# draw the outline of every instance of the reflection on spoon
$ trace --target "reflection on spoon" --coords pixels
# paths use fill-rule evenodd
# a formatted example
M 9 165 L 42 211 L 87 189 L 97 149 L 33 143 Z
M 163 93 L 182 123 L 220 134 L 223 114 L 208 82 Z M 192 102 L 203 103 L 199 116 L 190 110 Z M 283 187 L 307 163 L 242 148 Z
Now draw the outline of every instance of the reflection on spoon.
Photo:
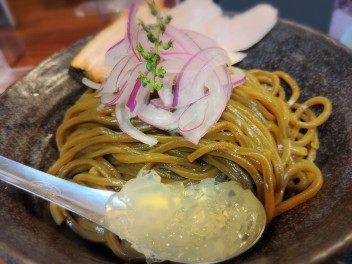
M 251 191 L 245 190 L 233 181 L 218 183 L 213 179 L 206 179 L 197 184 L 185 187 L 181 184 L 164 184 L 160 182 L 160 176 L 153 171 L 143 173 L 136 178 L 129 181 L 118 193 L 85 187 L 44 173 L 0 156 L 0 179 L 61 206 L 105 227 L 131 243 L 134 248 L 145 255 L 148 261 L 158 261 L 167 260 L 186 263 L 214 263 L 223 261 L 238 255 L 249 249 L 260 237 L 265 227 L 266 218 L 264 208 Z M 45 183 L 40 186 L 51 186 L 49 191 L 45 188 L 38 188 L 38 182 Z

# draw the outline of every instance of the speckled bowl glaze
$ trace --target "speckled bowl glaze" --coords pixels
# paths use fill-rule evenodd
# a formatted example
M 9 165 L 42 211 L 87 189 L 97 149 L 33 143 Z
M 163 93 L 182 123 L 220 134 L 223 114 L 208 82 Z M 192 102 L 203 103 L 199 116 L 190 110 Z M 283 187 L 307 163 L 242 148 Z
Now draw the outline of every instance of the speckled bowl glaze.
M 317 161 L 323 173 L 325 180 L 322 190 L 316 197 L 276 218 L 268 227 L 259 243 L 252 249 L 229 263 L 333 263 L 341 260 L 343 255 L 352 248 L 352 157 L 351 153 L 352 137 L 352 117 L 351 113 L 352 99 L 352 52 L 324 36 L 301 26 L 281 20 L 266 38 L 248 51 L 248 55 L 240 65 L 244 68 L 259 68 L 269 70 L 283 70 L 295 77 L 302 90 L 302 100 L 315 95 L 322 95 L 330 98 L 333 103 L 333 113 L 329 121 L 320 128 L 321 147 Z M 10 88 L 0 97 L 0 154 L 28 165 L 46 171 L 57 157 L 54 134 L 67 108 L 72 105 L 84 89 L 68 75 L 70 60 L 88 40 L 83 40 L 48 58 Z M 0 182 L 0 257 L 12 263 L 120 263 L 104 245 L 90 243 L 76 235 L 65 226 L 56 226 L 49 215 L 45 202 L 10 186 Z

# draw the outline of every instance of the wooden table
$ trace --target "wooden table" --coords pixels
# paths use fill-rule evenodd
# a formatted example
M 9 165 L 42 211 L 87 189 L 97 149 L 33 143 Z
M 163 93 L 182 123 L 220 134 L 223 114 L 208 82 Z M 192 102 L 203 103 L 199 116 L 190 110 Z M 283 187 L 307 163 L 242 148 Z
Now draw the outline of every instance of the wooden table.
M 7 26 L 0 27 L 0 48 L 4 56 L 6 61 L 1 63 L 1 57 L 0 61 L 0 89 L 0 93 L 4 91 L 9 85 L 44 59 L 54 53 L 64 48 L 85 37 L 96 33 L 107 25 L 119 15 L 117 14 L 102 14 L 98 9 L 94 10 L 85 16 L 76 16 L 76 9 L 89 2 L 81 0 L 61 0 L 57 1 L 45 0 L 12 0 L 7 2 L 16 23 L 15 27 Z
M 0 94 L 12 83 L 40 62 L 49 56 L 83 38 L 96 33 L 118 18 L 119 13 L 105 13 L 101 5 L 104 0 L 58 0 L 54 1 L 50 0 L 8 0 L 8 7 L 16 23 L 14 27 L 9 26 L 5 26 L 0 27 Z M 91 9 L 85 16 L 80 16 L 77 11 L 88 4 Z M 174 6 L 177 1 L 173 0 L 158 0 L 163 2 L 166 6 Z M 5 62 L 2 61 L 1 50 L 4 55 Z

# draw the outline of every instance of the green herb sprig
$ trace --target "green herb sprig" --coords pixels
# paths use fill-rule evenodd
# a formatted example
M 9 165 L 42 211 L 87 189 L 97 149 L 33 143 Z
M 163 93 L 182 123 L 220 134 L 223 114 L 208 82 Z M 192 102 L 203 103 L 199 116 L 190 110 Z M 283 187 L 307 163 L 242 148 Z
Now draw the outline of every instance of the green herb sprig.
M 155 5 L 155 1 L 150 2 L 152 3 L 148 3 L 151 12 L 153 16 L 155 16 L 157 20 L 156 24 L 150 25 L 146 25 L 143 21 L 139 20 L 139 24 L 145 31 L 150 42 L 154 43 L 154 47 L 153 51 L 149 52 L 144 49 L 140 43 L 137 45 L 136 49 L 144 60 L 146 61 L 146 67 L 147 71 L 151 73 L 151 78 L 149 79 L 146 74 L 140 71 L 139 73 L 143 87 L 148 87 L 152 93 L 154 90 L 159 91 L 163 86 L 163 82 L 156 82 L 156 77 L 162 78 L 166 75 L 166 71 L 163 66 L 158 67 L 158 63 L 161 59 L 159 53 L 159 49 L 167 50 L 171 48 L 173 44 L 171 40 L 166 43 L 160 40 L 160 35 L 166 30 L 166 26 L 171 22 L 171 16 L 162 17 L 158 11 Z

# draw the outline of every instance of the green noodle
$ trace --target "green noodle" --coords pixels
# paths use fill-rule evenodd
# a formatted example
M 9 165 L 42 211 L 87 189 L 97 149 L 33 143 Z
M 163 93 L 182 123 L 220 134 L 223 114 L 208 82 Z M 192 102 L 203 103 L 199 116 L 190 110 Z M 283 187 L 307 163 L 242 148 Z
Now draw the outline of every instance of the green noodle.
M 314 163 L 319 144 L 316 128 L 327 120 L 331 113 L 331 102 L 320 95 L 298 104 L 300 89 L 294 80 L 284 72 L 246 71 L 247 82 L 234 89 L 228 105 L 221 118 L 195 146 L 175 133 L 157 129 L 136 119 L 132 121 L 133 125 L 145 133 L 156 137 L 159 143 L 153 147 L 142 144 L 119 130 L 112 107 L 101 107 L 99 98 L 96 92 L 89 90 L 67 111 L 63 122 L 57 132 L 57 142 L 60 153 L 60 157 L 50 169 L 48 173 L 85 185 L 95 188 L 119 191 L 129 179 L 136 177 L 141 169 L 155 169 L 161 177 L 163 182 L 168 183 L 173 181 L 194 182 L 211 177 L 217 177 L 223 180 L 235 180 L 245 188 L 251 189 L 265 207 L 268 222 L 278 215 L 302 203 L 316 194 L 321 188 L 323 179 L 320 171 Z M 140 259 L 141 255 L 133 251 L 109 231 L 97 232 L 96 225 L 73 214 L 55 205 L 51 205 L 50 209 L 55 220 L 59 224 L 69 222 L 72 229 L 88 240 L 106 243 L 117 256 L 123 259 Z M 310 109 L 315 105 L 323 105 L 323 109 L 318 116 Z M 284 84 L 290 88 L 290 98 L 286 98 Z

